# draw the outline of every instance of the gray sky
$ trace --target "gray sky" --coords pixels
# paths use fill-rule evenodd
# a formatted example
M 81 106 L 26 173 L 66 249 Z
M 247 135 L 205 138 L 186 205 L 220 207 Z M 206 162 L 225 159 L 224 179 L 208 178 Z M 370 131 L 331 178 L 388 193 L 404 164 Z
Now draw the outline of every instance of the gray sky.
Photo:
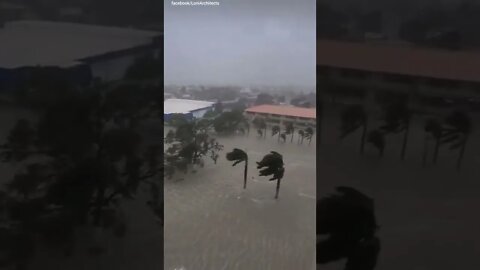
M 170 0 L 166 0 L 164 33 L 165 51 L 165 84 L 211 84 L 262 85 L 292 85 L 315 86 L 315 0 L 218 0 L 221 6 L 172 6 Z

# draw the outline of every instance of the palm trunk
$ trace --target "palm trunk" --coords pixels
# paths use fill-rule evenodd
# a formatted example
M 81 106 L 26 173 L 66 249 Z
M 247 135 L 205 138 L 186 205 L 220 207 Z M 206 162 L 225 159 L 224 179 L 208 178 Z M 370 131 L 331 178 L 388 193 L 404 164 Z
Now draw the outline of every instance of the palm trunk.
M 312 136 L 313 136 L 312 134 L 309 138 L 309 146 L 311 144 Z
M 281 178 L 280 177 L 277 181 L 276 191 L 275 198 L 276 200 L 278 198 L 280 185 Z
M 244 176 L 244 189 L 246 189 L 247 184 L 247 180 L 248 164 L 248 160 L 249 159 L 245 160 Z
M 406 129 L 404 133 L 403 143 L 402 148 L 401 156 L 401 160 L 403 160 L 405 159 L 406 149 L 408 141 L 409 126 L 410 124 L 411 123 L 407 122 Z
M 267 127 L 265 127 L 264 130 L 264 138 L 266 138 L 267 131 Z
M 361 140 L 360 148 L 360 152 L 363 156 L 364 150 L 365 142 L 367 130 L 367 127 L 366 122 L 363 126 L 363 128 Z
M 464 139 L 460 150 L 458 159 L 457 160 L 457 171 L 460 171 L 461 167 L 461 165 L 465 152 L 467 142 L 468 138 L 468 135 L 466 135 Z
M 294 131 L 293 129 L 291 139 L 291 144 L 293 141 L 294 135 Z

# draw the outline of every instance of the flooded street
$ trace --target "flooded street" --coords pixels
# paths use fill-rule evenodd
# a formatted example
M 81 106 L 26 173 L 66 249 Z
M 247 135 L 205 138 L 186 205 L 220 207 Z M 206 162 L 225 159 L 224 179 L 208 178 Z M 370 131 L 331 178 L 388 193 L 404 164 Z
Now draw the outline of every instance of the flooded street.
M 298 145 L 296 135 L 292 144 L 289 137 L 286 143 L 278 143 L 276 137 L 272 138 L 268 133 L 266 139 L 257 138 L 253 133 L 248 137 L 218 138 L 225 147 L 217 164 L 208 159 L 205 168 L 199 168 L 196 173 L 179 174 L 171 180 L 165 181 L 165 270 L 269 270 L 312 269 L 315 249 L 315 169 L 315 143 Z M 285 175 L 282 180 L 278 200 L 274 200 L 276 181 L 269 182 L 267 177 L 259 177 L 256 162 L 271 151 L 276 151 L 283 155 L 285 166 Z M 236 147 L 245 150 L 249 156 L 249 162 L 247 188 L 243 190 L 243 162 L 234 167 L 225 158 L 225 153 Z

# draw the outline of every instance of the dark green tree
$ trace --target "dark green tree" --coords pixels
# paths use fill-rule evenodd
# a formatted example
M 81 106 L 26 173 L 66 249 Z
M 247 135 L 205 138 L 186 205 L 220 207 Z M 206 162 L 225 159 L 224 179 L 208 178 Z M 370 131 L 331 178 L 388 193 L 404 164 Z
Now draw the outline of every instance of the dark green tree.
M 267 124 L 265 118 L 259 117 L 255 117 L 252 122 L 254 126 L 257 130 L 257 133 L 260 135 L 266 136 Z
M 346 265 L 345 269 L 357 269 L 372 270 L 376 267 L 378 255 L 380 251 L 380 240 L 376 235 L 378 228 L 375 215 L 374 200 L 355 189 L 350 187 L 336 187 L 336 193 L 324 198 L 317 200 L 316 214 L 317 220 L 316 225 L 317 236 L 329 235 L 327 239 L 317 242 L 316 250 L 317 256 L 317 264 L 325 264 L 344 259 L 347 259 Z
M 433 157 L 433 163 L 435 164 L 437 161 L 440 147 L 442 143 L 442 139 L 444 135 L 444 130 L 443 126 L 441 122 L 435 119 L 431 118 L 427 119 L 424 126 L 424 130 L 428 136 L 426 136 L 426 139 L 425 144 L 427 144 L 429 137 L 433 139 L 435 141 L 435 145 Z M 426 164 L 426 160 L 428 148 L 426 146 L 424 149 L 424 165 Z
M 275 151 L 271 151 L 271 153 L 265 155 L 261 161 L 257 163 L 257 169 L 260 169 L 260 173 L 259 176 L 271 176 L 270 181 L 277 180 L 277 184 L 276 188 L 275 199 L 279 198 L 278 197 L 280 186 L 281 179 L 283 178 L 285 170 L 283 160 L 283 156 Z
M 446 126 L 444 129 L 444 137 L 442 143 L 449 144 L 451 149 L 459 149 L 459 154 L 456 166 L 457 170 L 460 170 L 465 151 L 469 136 L 472 131 L 472 123 L 471 119 L 467 114 L 462 111 L 455 111 L 448 115 L 445 120 Z
M 383 132 L 379 130 L 371 130 L 368 135 L 367 142 L 372 144 L 374 147 L 378 149 L 379 153 L 379 154 L 382 158 L 384 154 L 385 144 L 385 136 Z
M 280 141 L 280 136 L 281 130 L 279 126 L 278 125 L 274 125 L 273 127 L 272 125 L 272 137 L 276 135 L 277 135 L 277 141 Z
M 366 138 L 367 128 L 367 114 L 364 109 L 362 105 L 351 105 L 344 109 L 341 114 L 340 138 L 342 139 L 359 129 L 362 128 L 362 131 L 360 147 L 360 153 L 363 154 L 364 152 L 364 147 Z
M 293 142 L 293 139 L 295 131 L 295 127 L 293 123 L 291 122 L 286 122 L 285 125 L 285 134 L 287 135 L 291 135 L 291 142 Z
M 242 150 L 235 148 L 234 148 L 232 152 L 228 152 L 226 155 L 227 160 L 232 161 L 234 161 L 235 162 L 231 165 L 234 166 L 238 164 L 238 163 L 245 162 L 244 173 L 244 189 L 246 189 L 247 183 L 248 162 L 248 156 L 246 152 Z
M 384 111 L 383 124 L 380 129 L 387 134 L 394 134 L 403 133 L 403 140 L 401 154 L 401 159 L 404 160 L 405 158 L 406 150 L 408 142 L 408 138 L 410 125 L 411 114 L 405 102 L 394 102 L 384 107 Z

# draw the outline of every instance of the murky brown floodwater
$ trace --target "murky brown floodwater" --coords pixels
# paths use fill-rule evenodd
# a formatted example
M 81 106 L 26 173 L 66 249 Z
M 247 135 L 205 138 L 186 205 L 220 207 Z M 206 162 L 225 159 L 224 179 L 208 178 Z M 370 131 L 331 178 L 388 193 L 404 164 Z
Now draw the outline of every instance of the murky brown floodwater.
M 276 138 L 259 139 L 251 133 L 249 137 L 220 138 L 219 141 L 226 146 L 217 165 L 208 160 L 206 167 L 195 172 L 185 175 L 181 174 L 171 181 L 165 182 L 165 270 L 272 270 L 313 269 L 315 242 L 315 144 L 296 145 L 296 136 L 293 143 L 278 143 Z M 263 156 L 273 150 L 283 154 L 286 172 L 281 185 L 278 201 L 274 199 L 276 182 L 268 182 L 267 177 L 259 177 L 255 161 L 259 161 Z M 235 147 L 243 149 L 248 153 L 250 162 L 247 189 L 243 190 L 243 163 L 233 167 L 225 158 L 226 153 Z

